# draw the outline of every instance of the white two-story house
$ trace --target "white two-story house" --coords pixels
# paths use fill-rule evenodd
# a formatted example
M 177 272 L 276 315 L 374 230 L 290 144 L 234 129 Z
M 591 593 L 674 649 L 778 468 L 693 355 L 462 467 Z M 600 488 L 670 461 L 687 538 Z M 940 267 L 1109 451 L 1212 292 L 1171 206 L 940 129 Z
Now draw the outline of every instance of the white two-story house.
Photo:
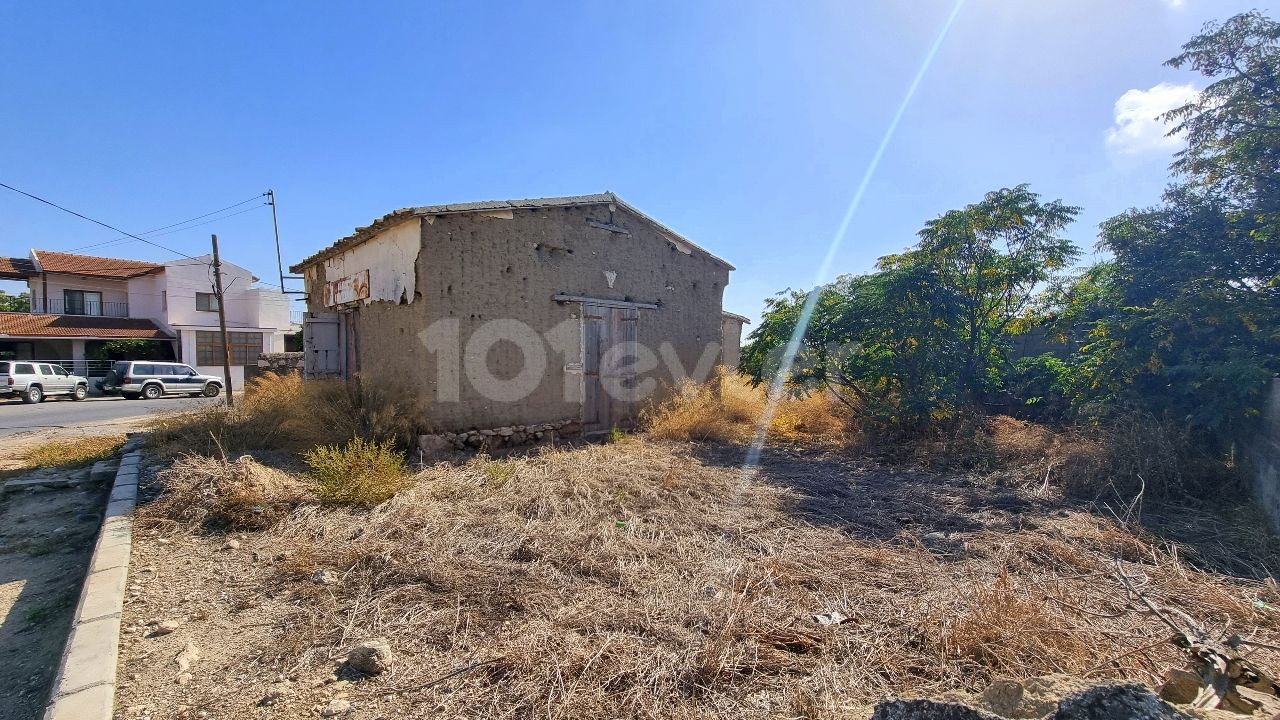
M 146 350 L 156 357 L 184 362 L 205 373 L 221 375 L 223 355 L 210 256 L 161 264 L 32 249 L 26 258 L 0 257 L 0 279 L 27 281 L 32 306 L 29 313 L 0 312 L 0 359 L 27 359 L 55 361 L 80 374 L 97 375 L 105 372 L 104 348 L 114 340 L 147 340 Z M 259 353 L 283 351 L 290 325 L 289 298 L 278 290 L 259 286 L 250 271 L 223 260 L 222 269 L 233 383 L 238 387 L 243 383 L 243 367 L 256 365 Z

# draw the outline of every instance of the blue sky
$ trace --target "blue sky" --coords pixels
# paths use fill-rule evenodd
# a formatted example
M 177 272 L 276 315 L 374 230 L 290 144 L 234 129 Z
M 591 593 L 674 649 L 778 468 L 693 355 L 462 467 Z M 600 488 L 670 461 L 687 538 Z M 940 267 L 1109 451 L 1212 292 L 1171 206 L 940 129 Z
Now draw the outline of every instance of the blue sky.
M 725 308 L 757 318 L 764 298 L 786 287 L 808 287 L 864 169 L 916 70 L 954 3 L 950 0 L 902 2 L 370 3 L 295 5 L 280 3 L 12 3 L 0 7 L 0 179 L 137 234 L 276 189 L 285 262 L 295 261 L 385 212 L 405 205 L 611 191 L 738 266 L 726 291 Z M 835 272 L 866 272 L 878 256 L 909 246 L 922 222 L 994 189 L 1025 182 L 1041 193 L 1085 208 L 1069 234 L 1091 251 L 1099 221 L 1130 206 L 1153 204 L 1165 184 L 1171 147 L 1149 117 L 1203 83 L 1193 75 L 1161 66 L 1206 21 L 1267 4 L 1224 0 L 967 0 L 885 153 L 833 266 Z M 22 255 L 29 247 L 70 250 L 115 239 L 113 233 L 0 189 L 0 252 Z M 270 280 L 276 272 L 269 209 L 261 208 L 154 240 L 192 256 L 207 252 L 210 232 L 218 232 L 226 257 Z M 83 251 L 161 261 L 175 255 L 134 241 Z

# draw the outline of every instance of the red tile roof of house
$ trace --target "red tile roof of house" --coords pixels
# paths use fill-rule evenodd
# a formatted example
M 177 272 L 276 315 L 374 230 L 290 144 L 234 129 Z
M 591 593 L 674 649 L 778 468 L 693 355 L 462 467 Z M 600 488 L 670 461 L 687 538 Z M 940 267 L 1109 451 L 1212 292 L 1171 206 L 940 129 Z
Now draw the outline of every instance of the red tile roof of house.
M 143 261 L 109 258 L 42 250 L 32 251 L 44 272 L 64 273 L 96 277 L 125 279 L 143 275 L 161 270 L 163 265 Z
M 35 265 L 27 258 L 5 257 L 0 257 L 0 278 L 9 279 L 24 279 L 32 275 L 36 274 Z
M 0 337 L 57 337 L 173 339 L 159 328 L 150 320 L 134 318 L 114 318 L 104 317 L 0 312 Z

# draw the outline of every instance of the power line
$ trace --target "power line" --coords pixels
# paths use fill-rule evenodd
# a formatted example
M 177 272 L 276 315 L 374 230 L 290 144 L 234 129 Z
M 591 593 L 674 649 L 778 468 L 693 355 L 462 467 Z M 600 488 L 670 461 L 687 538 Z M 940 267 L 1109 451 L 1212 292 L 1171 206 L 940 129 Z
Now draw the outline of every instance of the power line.
M 256 210 L 267 203 L 262 203 L 261 205 L 249 208 L 198 223 L 189 225 L 165 232 L 142 233 L 150 238 L 161 237 L 184 231 L 230 218 L 242 214 Z M 134 241 L 134 238 L 125 237 L 72 249 L 73 251 Z M 178 223 L 174 225 L 181 225 L 184 223 Z
M 0 187 L 10 190 L 55 208 L 72 215 L 132 238 L 164 250 L 193 260 L 198 260 L 191 256 L 122 230 L 107 223 L 92 218 L 43 198 L 0 182 Z
M 200 215 L 178 222 L 156 228 L 140 233 L 140 236 L 157 237 L 188 229 L 183 227 L 166 233 L 159 232 L 180 226 L 230 210 L 263 197 L 266 193 L 262 193 L 255 196 L 223 208 Z M 80 250 L 103 246 L 133 240 L 129 236 L 73 248 L 72 251 Z M 231 217 L 257 208 L 250 208 L 224 217 Z M 189 227 L 197 227 L 206 223 L 201 223 Z M 216 218 L 208 222 L 213 222 L 223 218 Z

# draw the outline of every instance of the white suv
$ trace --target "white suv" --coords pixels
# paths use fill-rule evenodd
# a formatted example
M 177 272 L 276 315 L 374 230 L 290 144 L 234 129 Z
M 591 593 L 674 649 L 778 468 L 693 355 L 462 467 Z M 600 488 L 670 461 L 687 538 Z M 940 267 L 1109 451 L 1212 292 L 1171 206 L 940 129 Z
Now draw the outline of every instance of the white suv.
M 74 400 L 83 400 L 87 395 L 88 382 L 86 378 L 70 374 L 61 366 L 47 363 L 24 361 L 0 361 L 0 397 L 20 396 L 25 403 L 32 404 L 42 402 L 46 396 L 65 395 L 69 396 Z

